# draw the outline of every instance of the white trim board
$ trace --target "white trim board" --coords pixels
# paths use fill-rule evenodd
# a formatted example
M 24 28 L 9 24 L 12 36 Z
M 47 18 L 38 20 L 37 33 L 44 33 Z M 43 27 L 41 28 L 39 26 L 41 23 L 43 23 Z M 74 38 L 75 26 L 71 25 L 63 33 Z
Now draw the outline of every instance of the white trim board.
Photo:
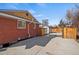
M 10 15 L 3 13 L 0 12 L 0 16 L 3 16 L 13 18 L 19 20 L 27 21 L 28 22 L 35 23 L 40 24 L 36 22 L 35 22 L 25 19 L 18 17 L 11 15 Z

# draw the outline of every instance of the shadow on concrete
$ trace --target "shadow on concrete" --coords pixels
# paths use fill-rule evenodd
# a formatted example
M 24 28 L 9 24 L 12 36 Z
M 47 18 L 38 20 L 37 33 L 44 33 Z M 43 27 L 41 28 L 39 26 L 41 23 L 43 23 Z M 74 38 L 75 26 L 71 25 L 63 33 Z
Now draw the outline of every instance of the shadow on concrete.
M 8 49 L 6 48 L 2 48 L 1 47 L 0 52 L 6 51 Z
M 41 36 L 32 38 L 25 40 L 23 40 L 14 44 L 10 45 L 11 46 L 7 48 L 9 48 L 22 46 L 25 46 L 25 49 L 29 49 L 36 45 L 44 47 L 45 46 L 46 46 L 49 41 L 53 38 L 57 37 L 59 35 L 50 34 L 49 35 Z M 0 50 L 1 51 L 5 51 L 7 49 L 2 49 L 4 50 Z
M 43 36 L 36 38 L 30 39 L 26 41 L 26 49 L 32 48 L 32 47 L 36 45 L 41 46 L 43 47 L 47 45 L 47 43 L 53 38 L 57 36 L 49 35 L 45 35 L 47 36 Z
M 36 45 L 44 47 L 44 45 L 45 47 L 47 43 L 53 38 L 57 37 L 57 35 L 44 35 L 46 36 L 41 36 L 32 38 L 25 40 L 19 42 L 9 47 L 11 48 L 12 47 L 25 46 L 25 49 L 29 49 Z

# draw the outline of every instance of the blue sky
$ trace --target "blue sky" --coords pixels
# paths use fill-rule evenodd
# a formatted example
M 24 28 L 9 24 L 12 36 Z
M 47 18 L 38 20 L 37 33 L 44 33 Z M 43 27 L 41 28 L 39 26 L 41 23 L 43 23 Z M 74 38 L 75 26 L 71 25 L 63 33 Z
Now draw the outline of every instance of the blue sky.
M 44 19 L 48 19 L 49 21 L 49 25 L 54 25 L 58 24 L 61 19 L 63 18 L 64 20 L 66 13 L 66 11 L 69 9 L 74 9 L 75 8 L 75 4 L 70 4 L 66 3 L 68 4 L 60 3 L 51 3 L 47 4 L 43 3 L 0 3 L 0 9 L 9 9 L 22 10 L 29 10 L 27 11 L 31 12 L 32 15 L 40 22 Z

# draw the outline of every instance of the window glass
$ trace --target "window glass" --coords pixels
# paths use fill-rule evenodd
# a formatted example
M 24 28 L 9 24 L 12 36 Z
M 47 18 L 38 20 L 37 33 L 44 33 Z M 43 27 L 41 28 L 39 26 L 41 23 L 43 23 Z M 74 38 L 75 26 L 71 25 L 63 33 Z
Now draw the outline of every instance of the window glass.
M 26 21 L 21 21 L 23 20 L 19 21 L 18 20 L 18 25 L 17 25 L 19 29 L 23 29 L 26 28 Z

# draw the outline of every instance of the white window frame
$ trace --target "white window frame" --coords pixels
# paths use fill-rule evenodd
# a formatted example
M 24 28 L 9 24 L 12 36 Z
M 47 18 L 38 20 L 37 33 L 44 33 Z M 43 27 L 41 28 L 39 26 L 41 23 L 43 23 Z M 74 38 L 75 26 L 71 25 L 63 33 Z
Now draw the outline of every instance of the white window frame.
M 26 29 L 26 21 L 22 20 L 17 20 L 17 29 Z M 21 25 L 19 28 L 19 25 L 18 25 L 20 21 L 25 22 L 25 24 L 22 28 Z

